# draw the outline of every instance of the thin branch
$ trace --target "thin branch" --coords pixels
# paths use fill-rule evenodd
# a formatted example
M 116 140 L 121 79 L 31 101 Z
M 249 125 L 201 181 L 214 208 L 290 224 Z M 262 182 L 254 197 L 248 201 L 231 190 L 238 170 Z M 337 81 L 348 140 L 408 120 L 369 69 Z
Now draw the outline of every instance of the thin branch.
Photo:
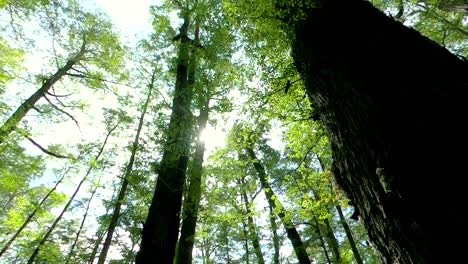
M 78 122 L 73 116 L 64 110 L 60 108 L 50 101 L 50 100 L 45 94 L 44 97 L 49 103 L 53 108 L 62 113 L 66 115 L 74 121 L 77 126 L 79 130 L 81 130 Z
M 23 135 L 26 139 L 28 139 L 31 143 L 37 147 L 43 152 L 48 155 L 58 158 L 67 159 L 71 158 L 70 157 L 59 154 L 52 152 L 41 146 L 41 145 L 31 138 L 29 136 Z

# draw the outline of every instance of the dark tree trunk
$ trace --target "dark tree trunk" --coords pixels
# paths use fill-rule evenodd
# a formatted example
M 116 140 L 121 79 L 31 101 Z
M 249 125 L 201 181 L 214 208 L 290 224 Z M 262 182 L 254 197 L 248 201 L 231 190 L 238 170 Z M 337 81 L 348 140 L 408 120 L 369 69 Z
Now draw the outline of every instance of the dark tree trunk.
M 315 229 L 320 241 L 322 248 L 323 248 L 325 257 L 326 257 L 327 263 L 332 264 L 328 250 L 326 246 L 325 241 L 321 232 L 320 228 L 320 224 L 315 213 L 312 212 L 313 217 L 315 225 Z
M 466 120 L 464 93 L 468 87 L 468 68 L 466 63 L 412 29 L 408 28 L 389 18 L 366 2 L 356 0 L 350 1 L 322 0 L 319 7 L 306 10 L 307 19 L 291 23 L 294 28 L 293 54 L 296 66 L 304 79 L 308 95 L 327 130 L 331 141 L 334 161 L 332 169 L 338 182 L 358 209 L 370 236 L 385 263 L 448 263 L 461 257 L 462 243 L 444 243 L 466 236 L 463 213 L 465 186 L 459 180 L 466 172 L 463 165 L 467 156 L 458 151 L 466 148 L 466 138 L 463 120 Z
M 280 219 L 281 220 L 286 231 L 287 235 L 290 240 L 300 264 L 309 264 L 311 263 L 306 251 L 305 247 L 294 225 L 290 219 L 286 217 L 286 213 L 283 207 L 280 202 L 276 197 L 267 179 L 267 175 L 262 165 L 258 160 L 254 151 L 251 147 L 247 147 L 246 150 L 251 160 L 260 180 L 262 188 L 263 189 L 269 205 L 273 208 L 273 210 L 278 212 L 277 214 Z
M 257 260 L 257 263 L 261 264 L 265 264 L 265 262 L 261 248 L 257 231 L 256 230 L 250 207 L 250 203 L 247 194 L 245 190 L 245 184 L 243 180 L 241 180 L 239 186 L 241 189 L 241 196 L 245 206 L 245 212 L 247 216 L 249 231 L 249 236 L 251 240 Z
M 245 262 L 246 264 L 250 264 L 250 259 L 249 242 L 249 235 L 247 229 L 247 224 L 245 223 L 245 219 L 242 219 L 243 230 L 243 234 L 245 239 L 244 243 L 245 253 L 244 258 L 245 256 Z
M 179 36 L 180 41 L 175 88 L 171 116 L 163 156 L 158 169 L 158 176 L 155 190 L 149 210 L 148 215 L 143 228 L 140 250 L 136 257 L 136 264 L 171 264 L 174 259 L 179 229 L 180 213 L 188 160 L 191 130 L 191 120 L 192 116 L 190 108 L 192 93 L 191 88 L 188 84 L 188 68 L 189 46 L 190 40 L 188 37 L 187 32 L 189 25 L 189 18 L 186 14 Z
M 340 205 L 335 205 L 336 209 L 338 213 L 340 220 L 341 223 L 344 229 L 351 248 L 354 256 L 354 258 L 357 264 L 363 264 L 363 263 L 362 259 L 358 250 L 351 231 L 349 226 L 344 216 Z
M 280 264 L 279 260 L 280 242 L 280 238 L 277 232 L 278 228 L 276 222 L 276 217 L 274 213 L 273 209 L 269 204 L 269 218 L 273 236 L 273 245 L 274 249 L 273 264 Z
M 333 262 L 338 264 L 341 263 L 341 258 L 339 248 L 339 244 L 334 234 L 333 229 L 328 219 L 325 219 L 324 222 L 325 226 L 325 230 L 327 242 L 332 253 L 333 258 Z
M 208 120 L 209 108 L 209 99 L 202 108 L 200 112 L 198 123 L 199 127 L 198 131 L 199 137 L 197 141 L 192 165 L 190 171 L 190 182 L 183 208 L 183 218 L 177 253 L 177 264 L 192 264 L 192 251 L 194 246 L 196 226 L 198 214 L 199 204 L 201 196 L 201 188 L 203 168 L 203 163 L 205 148 L 205 142 L 200 139 L 200 135 L 205 128 Z
M 133 167 L 139 144 L 139 140 L 141 131 L 144 123 L 144 119 L 151 99 L 152 92 L 154 88 L 156 69 L 154 69 L 152 75 L 151 79 L 148 86 L 148 93 L 141 112 L 136 133 L 134 140 L 132 144 L 131 153 L 128 163 L 126 167 L 121 186 L 119 191 L 112 216 L 106 233 L 106 237 L 97 263 L 100 264 L 104 264 L 105 262 L 108 251 L 112 243 L 112 239 L 114 231 L 117 226 L 120 215 L 121 208 L 124 201 L 129 183 L 129 179 L 133 170 Z

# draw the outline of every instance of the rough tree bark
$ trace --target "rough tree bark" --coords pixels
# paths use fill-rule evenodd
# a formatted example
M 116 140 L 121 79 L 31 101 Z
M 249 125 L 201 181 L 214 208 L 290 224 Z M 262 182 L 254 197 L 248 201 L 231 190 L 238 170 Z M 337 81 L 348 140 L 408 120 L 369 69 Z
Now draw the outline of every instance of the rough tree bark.
M 400 24 L 374 8 L 368 2 L 356 0 L 345 1 L 321 0 L 315 8 L 304 9 L 307 19 L 287 22 L 292 26 L 293 41 L 292 46 L 295 64 L 304 79 L 308 95 L 328 131 L 332 147 L 334 162 L 332 169 L 337 181 L 358 209 L 371 239 L 380 252 L 383 263 L 450 263 L 461 257 L 462 243 L 444 243 L 466 236 L 463 213 L 465 187 L 459 178 L 466 173 L 463 165 L 467 154 L 459 153 L 459 149 L 466 149 L 467 141 L 463 126 L 465 98 L 462 93 L 468 88 L 468 64 L 417 32 Z M 289 8 L 294 12 L 298 9 Z
M 181 26 L 178 38 L 180 42 L 178 58 L 176 80 L 171 117 L 167 134 L 166 142 L 162 159 L 157 170 L 158 176 L 155 190 L 149 210 L 148 215 L 143 228 L 140 250 L 136 257 L 136 264 L 151 264 L 155 263 L 168 264 L 172 263 L 176 252 L 175 252 L 179 230 L 180 212 L 188 160 L 191 130 L 191 123 L 192 115 L 190 110 L 190 106 L 192 95 L 191 86 L 188 85 L 188 70 L 189 48 L 190 40 L 187 33 L 189 25 L 189 15 L 186 11 L 183 25 Z

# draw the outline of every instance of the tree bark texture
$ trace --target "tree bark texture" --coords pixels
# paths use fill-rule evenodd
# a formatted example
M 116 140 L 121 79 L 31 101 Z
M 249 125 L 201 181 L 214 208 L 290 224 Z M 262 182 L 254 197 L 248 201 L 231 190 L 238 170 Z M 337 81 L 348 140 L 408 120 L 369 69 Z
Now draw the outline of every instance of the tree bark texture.
M 351 1 L 322 0 L 317 7 L 306 10 L 307 19 L 293 22 L 294 39 L 292 46 L 295 63 L 305 82 L 307 93 L 327 130 L 331 141 L 334 161 L 332 169 L 337 181 L 358 209 L 370 236 L 385 263 L 436 263 L 440 261 L 447 263 L 462 256 L 456 252 L 463 252 L 461 244 L 445 242 L 466 236 L 461 208 L 465 208 L 464 185 L 459 183 L 466 172 L 463 165 L 467 155 L 458 151 L 466 149 L 466 131 L 463 127 L 466 119 L 464 93 L 468 87 L 468 64 L 412 29 L 406 27 L 381 13 L 367 2 L 355 0 Z

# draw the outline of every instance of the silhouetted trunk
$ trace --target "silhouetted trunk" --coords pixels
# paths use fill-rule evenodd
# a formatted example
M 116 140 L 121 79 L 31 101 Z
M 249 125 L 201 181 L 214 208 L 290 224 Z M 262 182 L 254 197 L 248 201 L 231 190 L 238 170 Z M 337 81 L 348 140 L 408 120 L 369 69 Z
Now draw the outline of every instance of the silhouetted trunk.
M 176 263 L 179 264 L 192 264 L 192 251 L 194 246 L 196 226 L 198 214 L 199 204 L 201 196 L 201 186 L 203 170 L 203 163 L 205 148 L 205 142 L 201 140 L 201 134 L 206 127 L 208 121 L 209 109 L 209 101 L 208 94 L 205 102 L 200 109 L 200 113 L 198 119 L 198 139 L 196 142 L 196 148 L 193 159 L 192 165 L 189 172 L 189 185 L 186 198 L 183 205 L 183 217 L 181 229 L 181 233 L 178 244 Z M 198 54 L 195 47 L 192 47 L 193 51 L 190 59 L 188 75 L 188 85 L 192 90 L 195 83 L 195 78 L 198 58 Z M 194 37 L 194 43 L 199 44 L 200 21 L 196 18 Z
M 85 40 L 78 53 L 68 60 L 65 65 L 60 68 L 52 75 L 44 80 L 40 88 L 20 105 L 16 110 L 7 120 L 0 128 L 0 145 L 5 141 L 10 133 L 17 128 L 18 125 L 24 117 L 28 112 L 30 110 L 35 107 L 35 105 L 39 99 L 46 95 L 47 92 L 52 88 L 54 84 L 62 78 L 75 65 L 80 61 L 83 56 L 85 52 Z
M 101 230 L 97 233 L 97 237 L 93 247 L 93 249 L 88 260 L 88 264 L 93 264 L 100 246 L 100 245 L 106 234 L 106 230 Z
M 327 243 L 332 253 L 334 263 L 341 263 L 341 258 L 339 248 L 339 243 L 334 234 L 333 228 L 328 218 L 326 218 L 323 222 L 325 229 L 325 237 L 327 241 Z M 317 202 L 321 201 L 321 197 L 319 193 L 316 189 L 306 182 L 306 184 L 310 189 L 311 190 L 313 195 L 313 199 Z M 317 156 L 320 167 L 320 171 L 323 171 L 323 166 L 321 161 L 319 157 L 318 158 Z M 330 212 L 327 205 L 326 206 L 326 210 L 329 214 Z M 316 220 L 316 217 L 314 213 L 314 217 Z
M 312 215 L 314 220 L 315 226 L 315 230 L 319 238 L 320 242 L 321 245 L 324 251 L 324 254 L 327 260 L 327 263 L 332 264 L 331 259 L 326 246 L 325 241 L 321 232 L 320 228 L 320 224 L 315 213 L 312 212 Z
M 27 263 L 30 264 L 34 263 L 35 259 L 39 252 L 41 247 L 45 244 L 47 240 L 54 230 L 59 221 L 61 220 L 65 212 L 66 212 L 73 201 L 76 195 L 79 191 L 82 185 L 85 181 L 95 166 L 90 165 L 85 175 L 78 184 L 74 192 L 64 207 L 61 212 L 54 221 L 38 244 L 33 253 L 30 257 Z M 100 157 L 103 152 L 106 145 L 109 137 L 113 131 L 118 127 L 118 123 L 109 130 L 101 147 L 98 152 L 94 158 L 95 161 L 98 161 Z
M 338 213 L 340 220 L 341 223 L 344 229 L 351 248 L 354 256 L 354 258 L 357 264 L 363 264 L 363 263 L 362 259 L 358 250 L 351 231 L 349 226 L 344 216 L 340 205 L 336 205 L 336 209 Z
M 143 229 L 140 250 L 136 257 L 136 264 L 171 264 L 174 259 L 176 246 L 178 235 L 183 192 L 185 182 L 189 151 L 191 130 L 191 121 L 192 115 L 190 108 L 192 95 L 191 86 L 188 85 L 188 77 L 187 71 L 188 67 L 189 47 L 190 40 L 187 34 L 189 23 L 189 17 L 186 15 L 179 34 L 180 44 L 179 49 L 176 80 L 170 123 L 167 132 L 165 145 L 162 159 L 157 170 L 158 174 L 155 190 Z
M 275 264 L 279 264 L 279 260 L 280 242 L 280 237 L 279 237 L 277 232 L 278 228 L 276 222 L 276 217 L 273 210 L 272 206 L 269 205 L 269 214 L 270 222 L 273 238 L 273 246 L 274 250 L 273 263 Z
M 250 259 L 249 242 L 249 234 L 247 230 L 247 224 L 245 223 L 245 219 L 242 219 L 243 230 L 243 234 L 245 239 L 244 241 L 245 255 L 245 260 L 246 264 L 250 264 Z
M 93 199 L 98 188 L 98 183 L 94 188 L 88 201 L 86 209 L 84 214 L 79 228 L 77 232 L 73 243 L 68 254 L 67 258 L 65 263 L 68 264 L 73 256 L 74 250 L 77 244 L 81 233 L 83 229 L 84 224 L 87 218 L 90 205 Z
M 0 257 L 7 251 L 9 247 L 19 235 L 22 231 L 29 223 L 51 194 L 56 190 L 58 185 L 63 181 L 70 168 L 66 168 L 68 169 L 63 173 L 61 177 L 56 183 L 52 189 L 48 192 L 35 208 L 28 216 L 21 226 L 18 229 L 15 233 L 5 244 L 0 252 Z
M 247 147 L 246 150 L 260 179 L 261 185 L 266 197 L 269 204 L 273 209 L 273 210 L 278 212 L 277 214 L 283 224 L 286 231 L 287 235 L 290 240 L 298 259 L 300 264 L 311 264 L 310 260 L 306 252 L 306 250 L 300 237 L 295 227 L 290 219 L 286 217 L 286 213 L 283 207 L 280 202 L 276 197 L 267 179 L 267 176 L 265 170 L 256 157 L 255 153 L 251 147 Z
M 261 248 L 258 235 L 256 230 L 254 221 L 252 216 L 252 212 L 250 208 L 250 203 L 247 194 L 245 190 L 245 184 L 243 180 L 243 178 L 240 182 L 239 186 L 241 189 L 241 196 L 244 203 L 245 209 L 245 213 L 247 217 L 248 222 L 249 236 L 251 240 L 257 260 L 257 263 L 262 264 L 266 263 L 265 262 Z
M 465 168 L 455 164 L 464 164 L 467 155 L 451 155 L 468 146 L 464 126 L 466 102 L 464 92 L 468 87 L 468 66 L 465 62 L 414 30 L 404 26 L 383 14 L 366 1 L 317 0 L 318 4 L 309 9 L 302 8 L 305 18 L 288 21 L 294 35 L 292 47 L 295 64 L 304 79 L 307 92 L 314 108 L 329 133 L 334 162 L 332 169 L 337 181 L 360 213 L 369 235 L 385 263 L 457 263 L 461 255 L 457 252 L 463 252 L 462 243 L 441 243 L 441 241 L 453 241 L 466 236 L 466 230 L 458 228 L 465 225 L 464 215 L 465 187 L 459 180 L 466 172 Z M 297 6 L 289 9 L 292 18 L 298 11 Z
M 334 263 L 341 263 L 341 258 L 339 250 L 339 244 L 334 234 L 333 229 L 328 219 L 325 219 L 324 221 L 326 232 L 326 237 L 328 245 L 331 250 L 334 261 Z
M 112 243 L 112 239 L 114 231 L 117 226 L 120 215 L 121 208 L 124 201 L 129 183 L 129 179 L 133 170 L 133 167 L 139 144 L 139 140 L 141 131 L 144 123 L 144 119 L 149 105 L 154 87 L 156 69 L 154 69 L 152 75 L 150 82 L 148 86 L 148 93 L 145 101 L 142 108 L 135 137 L 132 144 L 131 153 L 123 178 L 121 186 L 116 200 L 114 209 L 109 225 L 107 229 L 107 233 L 97 264 L 104 264 L 105 262 L 108 251 Z

